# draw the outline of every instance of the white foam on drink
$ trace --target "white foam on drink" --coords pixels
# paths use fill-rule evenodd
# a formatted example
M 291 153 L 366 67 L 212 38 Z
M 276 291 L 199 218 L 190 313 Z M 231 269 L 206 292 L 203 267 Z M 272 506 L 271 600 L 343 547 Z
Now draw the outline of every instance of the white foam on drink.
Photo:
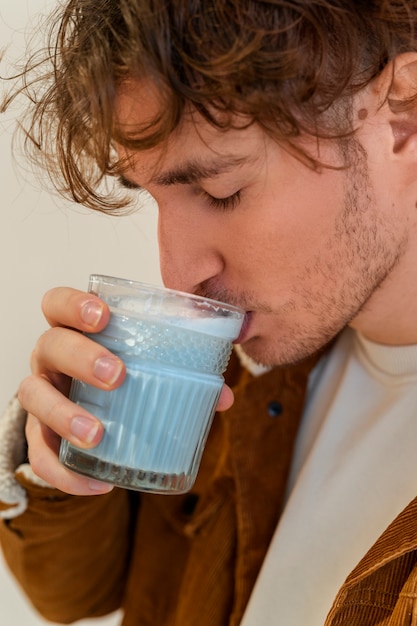
M 204 304 L 200 307 L 189 308 L 185 307 L 177 301 L 161 301 L 157 306 L 155 302 L 149 302 L 149 306 L 143 301 L 127 298 L 119 298 L 117 304 L 108 302 L 114 314 L 121 315 L 128 312 L 133 318 L 153 320 L 158 324 L 164 324 L 225 339 L 232 341 L 238 337 L 243 321 L 244 314 L 239 314 L 238 309 L 229 311 L 220 304 L 216 310 L 212 303 L 207 302 L 207 306 L 205 309 Z
M 169 319 L 169 323 L 177 327 L 180 327 L 189 330 L 215 336 L 220 338 L 234 340 L 239 334 L 242 323 L 242 319 L 233 319 L 229 317 L 211 318 L 204 318 L 196 316 L 195 317 L 179 318 L 175 318 Z

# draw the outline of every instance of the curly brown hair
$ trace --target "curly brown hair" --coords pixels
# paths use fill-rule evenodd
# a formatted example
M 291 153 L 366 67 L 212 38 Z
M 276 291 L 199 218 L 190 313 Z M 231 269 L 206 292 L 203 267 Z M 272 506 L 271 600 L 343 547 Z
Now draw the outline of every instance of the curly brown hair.
M 36 56 L 29 60 L 20 77 L 24 82 L 5 100 L 4 109 L 18 93 L 26 93 L 30 100 L 25 128 L 27 152 L 38 162 L 43 162 L 60 192 L 83 204 L 99 210 L 114 210 L 124 206 L 128 200 L 115 193 L 100 192 L 100 183 L 109 175 L 115 175 L 121 169 L 113 150 L 116 141 L 134 150 L 143 150 L 162 143 L 178 125 L 186 106 L 190 106 L 216 127 L 226 130 L 233 126 L 236 115 L 243 114 L 279 141 L 292 142 L 302 131 L 320 136 L 345 136 L 352 131 L 350 116 L 346 114 L 353 95 L 369 83 L 399 53 L 416 49 L 417 1 L 393 0 L 70 0 L 51 17 L 47 50 L 41 62 Z M 163 105 L 155 118 L 143 126 L 127 131 L 116 124 L 114 117 L 114 102 L 118 87 L 126 78 L 140 79 L 151 78 L 161 93 Z

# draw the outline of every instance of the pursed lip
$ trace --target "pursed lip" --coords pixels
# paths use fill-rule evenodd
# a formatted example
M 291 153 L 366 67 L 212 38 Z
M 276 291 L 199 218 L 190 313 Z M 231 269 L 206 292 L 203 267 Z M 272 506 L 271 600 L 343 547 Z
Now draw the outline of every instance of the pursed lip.
M 249 329 L 252 316 L 252 311 L 247 311 L 244 316 L 244 318 L 240 332 L 238 336 L 233 342 L 235 344 L 243 343 L 247 338 L 249 333 Z

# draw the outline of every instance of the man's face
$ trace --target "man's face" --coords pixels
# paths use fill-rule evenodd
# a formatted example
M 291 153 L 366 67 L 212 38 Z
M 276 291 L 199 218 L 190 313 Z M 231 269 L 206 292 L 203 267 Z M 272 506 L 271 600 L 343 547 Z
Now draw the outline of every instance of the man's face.
M 352 166 L 348 170 L 325 168 L 314 172 L 270 138 L 257 126 L 221 132 L 195 116 L 186 119 L 164 148 L 129 154 L 130 162 L 123 175 L 126 180 L 147 190 L 155 199 L 159 208 L 159 240 L 162 277 L 166 286 L 239 305 L 247 311 L 244 330 L 241 340 L 243 349 L 255 360 L 268 364 L 287 363 L 303 358 L 323 345 L 357 316 L 402 255 L 407 237 L 405 228 L 392 209 L 392 200 L 383 187 L 375 194 L 375 177 L 380 166 L 369 169 L 363 151 L 352 142 L 345 147 L 351 151 Z M 336 166 L 343 164 L 341 150 L 335 143 L 321 142 L 320 147 L 313 138 L 304 140 L 304 147 L 323 162 Z M 135 89 L 119 97 L 118 118 L 134 124 L 147 116 L 146 106 L 136 107 Z M 150 97 L 149 107 L 156 106 Z

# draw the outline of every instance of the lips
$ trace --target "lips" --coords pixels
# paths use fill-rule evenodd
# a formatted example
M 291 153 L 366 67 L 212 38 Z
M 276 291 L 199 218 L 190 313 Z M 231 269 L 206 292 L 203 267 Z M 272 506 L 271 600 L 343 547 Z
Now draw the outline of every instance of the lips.
M 249 332 L 250 323 L 252 315 L 252 311 L 247 311 L 245 314 L 241 329 L 241 330 L 238 337 L 232 342 L 235 344 L 242 343 L 248 338 Z

